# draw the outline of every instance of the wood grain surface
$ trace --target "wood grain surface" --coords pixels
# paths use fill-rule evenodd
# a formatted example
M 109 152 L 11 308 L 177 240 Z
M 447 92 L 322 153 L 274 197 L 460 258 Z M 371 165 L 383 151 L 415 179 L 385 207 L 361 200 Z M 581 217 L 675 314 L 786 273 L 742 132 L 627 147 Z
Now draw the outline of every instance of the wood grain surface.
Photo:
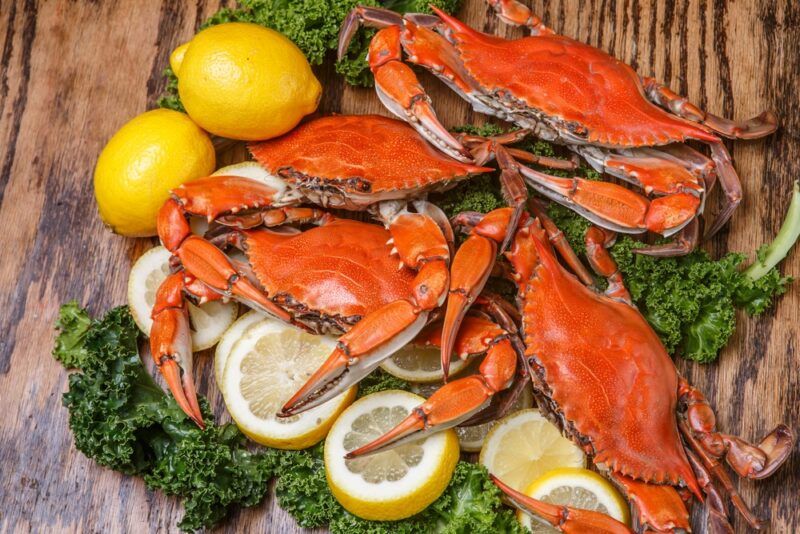
M 130 263 L 156 241 L 124 239 L 106 232 L 96 214 L 91 181 L 95 159 L 109 137 L 127 120 L 153 106 L 163 87 L 162 71 L 173 48 L 191 37 L 197 25 L 221 6 L 216 0 L 0 0 L 0 329 L 0 530 L 23 532 L 87 531 L 102 532 L 173 530 L 182 513 L 178 501 L 146 490 L 141 480 L 101 468 L 75 451 L 61 400 L 68 376 L 50 354 L 57 308 L 74 297 L 97 314 L 123 302 Z M 776 233 L 786 209 L 791 182 L 800 175 L 800 90 L 800 4 L 795 0 L 536 0 L 531 5 L 553 29 L 604 49 L 635 66 L 642 75 L 655 76 L 716 114 L 745 118 L 770 108 L 780 115 L 781 129 L 765 141 L 732 143 L 731 150 L 744 184 L 745 197 L 732 222 L 707 246 L 715 256 L 731 249 L 750 253 Z M 679 369 L 712 400 L 722 430 L 755 440 L 781 420 L 800 430 L 800 325 L 800 292 L 796 286 L 761 318 L 739 317 L 737 332 L 717 364 L 702 366 L 679 361 Z M 774 478 L 761 482 L 737 481 L 741 493 L 760 515 L 771 519 L 771 532 L 800 532 L 798 451 Z M 317 70 L 325 88 L 321 112 L 385 113 L 372 91 L 349 88 L 328 65 Z M 221 529 L 275 532 L 301 531 L 270 497 L 262 505 L 235 513 Z M 424 80 L 444 122 L 450 125 L 484 120 L 440 83 L 426 76 Z M 481 0 L 465 0 L 460 17 L 481 30 L 519 37 L 523 32 L 500 23 Z M 200 386 L 223 413 L 205 357 L 199 360 Z M 796 250 L 783 265 L 784 272 L 800 276 L 800 255 Z M 236 152 L 222 156 L 221 163 L 242 156 Z M 737 533 L 747 528 L 736 518 Z

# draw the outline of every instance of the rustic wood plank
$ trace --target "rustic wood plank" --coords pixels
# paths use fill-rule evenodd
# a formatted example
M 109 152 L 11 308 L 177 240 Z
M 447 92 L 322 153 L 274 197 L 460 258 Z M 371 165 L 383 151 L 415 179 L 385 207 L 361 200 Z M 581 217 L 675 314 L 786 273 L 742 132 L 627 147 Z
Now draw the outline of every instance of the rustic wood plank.
M 61 302 L 75 297 L 97 313 L 122 302 L 130 262 L 153 244 L 153 240 L 126 240 L 107 233 L 97 218 L 90 185 L 94 162 L 105 141 L 128 119 L 153 105 L 164 84 L 161 75 L 171 48 L 191 37 L 196 26 L 221 5 L 216 0 L 145 0 L 138 2 L 87 2 L 2 0 L 0 12 L 0 228 L 7 228 L 0 267 L 0 393 L 7 416 L 0 426 L 0 528 L 4 531 L 114 531 L 173 530 L 182 513 L 176 500 L 146 491 L 141 481 L 100 468 L 74 450 L 60 396 L 66 387 L 66 374 L 49 356 L 54 317 Z M 733 249 L 750 253 L 776 233 L 786 209 L 790 184 L 800 173 L 800 95 L 795 84 L 800 71 L 800 5 L 792 0 L 536 0 L 531 4 L 553 29 L 604 49 L 635 66 L 641 73 L 659 78 L 713 112 L 743 118 L 771 108 L 780 114 L 782 129 L 764 141 L 729 144 L 744 184 L 745 198 L 734 219 L 709 247 L 715 255 Z M 800 337 L 800 292 L 795 287 L 759 320 L 740 316 L 738 332 L 716 365 L 699 366 L 679 361 L 680 370 L 709 397 L 717 409 L 720 428 L 753 440 L 781 421 L 800 429 L 800 375 L 796 343 Z M 796 506 L 800 472 L 796 453 L 774 478 L 758 483 L 738 481 L 738 488 L 759 514 L 772 519 L 772 533 L 800 531 L 800 513 Z M 322 112 L 386 113 L 370 90 L 347 88 L 328 65 L 317 70 L 325 85 Z M 236 513 L 222 528 L 285 532 L 302 531 L 270 498 L 260 506 Z M 423 77 L 442 119 L 447 125 L 485 121 L 430 75 Z M 498 22 L 481 0 L 465 0 L 460 17 L 477 28 L 513 38 L 523 33 Z M 200 386 L 223 413 L 208 369 L 201 369 Z M 784 272 L 800 275 L 800 255 L 796 251 L 783 265 Z M 223 156 L 223 162 L 243 157 L 241 151 Z M 737 518 L 736 532 L 747 531 Z

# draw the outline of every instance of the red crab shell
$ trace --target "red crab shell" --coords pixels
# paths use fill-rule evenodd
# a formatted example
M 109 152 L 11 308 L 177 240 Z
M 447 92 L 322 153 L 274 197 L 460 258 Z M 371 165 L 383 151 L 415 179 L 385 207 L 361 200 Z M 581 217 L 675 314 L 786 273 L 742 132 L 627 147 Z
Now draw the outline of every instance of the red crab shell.
M 506 40 L 478 32 L 454 18 L 441 13 L 442 18 L 453 30 L 453 41 L 466 70 L 487 92 L 497 94 L 500 99 L 505 93 L 529 108 L 561 121 L 567 129 L 588 143 L 613 147 L 652 146 L 694 139 L 714 142 L 718 139 L 702 126 L 667 113 L 646 99 L 639 76 L 632 68 L 601 50 L 560 35 L 542 35 L 512 40 Z
M 333 115 L 306 122 L 282 137 L 249 145 L 249 149 L 256 161 L 272 174 L 281 178 L 313 200 L 328 205 L 358 208 L 383 200 L 406 199 L 432 191 L 441 191 L 453 186 L 459 181 L 493 169 L 458 162 L 438 151 L 405 122 L 376 115 L 351 116 Z M 323 191 L 326 198 L 317 198 Z
M 405 267 L 398 269 L 398 258 L 390 254 L 389 232 L 381 226 L 345 219 L 335 219 L 321 226 L 297 233 L 281 233 L 261 229 L 244 231 L 247 257 L 257 278 L 274 300 L 286 308 L 331 320 L 335 323 L 351 325 L 369 312 L 398 299 L 409 298 L 414 273 Z
M 615 301 L 592 291 L 563 269 L 545 245 L 535 242 L 541 261 L 525 290 L 523 316 L 526 353 L 534 359 L 533 368 L 544 377 L 551 396 L 571 426 L 592 445 L 595 464 L 604 464 L 613 471 L 644 481 L 674 485 L 684 483 L 698 495 L 700 491 L 683 447 L 675 418 L 677 401 L 678 377 L 673 364 L 656 334 L 637 310 L 626 303 Z

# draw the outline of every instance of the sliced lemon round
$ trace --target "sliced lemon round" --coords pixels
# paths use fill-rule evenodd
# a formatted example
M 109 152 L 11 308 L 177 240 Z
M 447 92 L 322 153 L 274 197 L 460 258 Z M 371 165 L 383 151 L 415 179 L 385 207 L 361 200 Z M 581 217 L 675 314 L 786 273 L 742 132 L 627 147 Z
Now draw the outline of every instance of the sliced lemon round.
M 487 436 L 480 454 L 479 460 L 491 473 L 516 490 L 522 491 L 529 486 L 531 482 L 546 472 L 559 467 L 584 467 L 585 457 L 581 450 L 568 439 L 562 436 L 558 428 L 547 420 L 535 409 L 528 409 L 517 412 L 497 421 Z
M 343 458 L 346 453 L 370 442 L 392 428 L 425 399 L 408 391 L 386 390 L 361 398 L 344 411 L 329 432 L 324 448 L 326 476 L 333 495 L 349 512 L 363 519 L 385 521 L 402 519 L 418 513 L 438 498 L 447 487 L 459 457 L 457 437 L 451 429 L 382 452 L 349 460 Z
M 498 422 L 496 421 L 492 421 L 483 424 L 467 427 L 455 427 L 455 431 L 459 439 L 459 444 L 462 451 L 469 452 L 479 452 L 483 445 L 486 437 L 491 428 Z M 520 394 L 510 411 L 509 415 L 521 410 L 533 407 L 533 397 L 531 388 L 527 385 Z M 441 383 L 430 383 L 426 384 L 411 384 L 411 390 L 416 393 L 426 398 L 430 396 L 444 384 Z
M 251 326 L 268 317 L 263 313 L 256 310 L 251 310 L 240 317 L 225 331 L 217 344 L 215 355 L 214 365 L 215 377 L 218 386 L 222 391 L 224 373 L 228 357 L 236 342 L 244 336 Z
M 228 411 L 241 430 L 254 441 L 270 447 L 286 449 L 303 449 L 311 446 L 323 439 L 336 418 L 355 398 L 357 387 L 353 386 L 345 392 L 323 404 L 300 414 L 286 418 L 278 418 L 276 414 L 282 406 L 307 380 L 335 348 L 336 338 L 311 334 L 272 318 L 265 317 L 245 329 L 242 336 L 234 343 L 226 360 L 221 389 Z
M 398 351 L 380 365 L 382 369 L 392 375 L 407 381 L 417 383 L 423 383 L 440 382 L 443 378 L 441 366 L 440 348 L 431 346 L 420 346 L 409 344 Z M 450 375 L 455 375 L 467 366 L 467 362 L 456 357 L 451 360 Z
M 131 268 L 128 285 L 128 302 L 133 318 L 144 334 L 149 336 L 152 325 L 151 313 L 158 288 L 170 272 L 169 261 L 171 253 L 161 245 L 149 250 L 138 259 Z M 212 347 L 233 322 L 238 314 L 238 305 L 234 302 L 211 301 L 199 307 L 189 303 L 193 351 L 197 352 Z
M 630 523 L 629 507 L 620 493 L 602 476 L 588 469 L 576 468 L 560 468 L 549 471 L 534 481 L 524 492 L 528 496 L 553 504 L 568 505 L 575 508 L 596 511 L 610 516 L 626 524 Z M 524 512 L 518 511 L 517 515 L 519 523 L 530 530 L 534 534 L 544 534 L 557 533 L 558 531 L 547 523 Z

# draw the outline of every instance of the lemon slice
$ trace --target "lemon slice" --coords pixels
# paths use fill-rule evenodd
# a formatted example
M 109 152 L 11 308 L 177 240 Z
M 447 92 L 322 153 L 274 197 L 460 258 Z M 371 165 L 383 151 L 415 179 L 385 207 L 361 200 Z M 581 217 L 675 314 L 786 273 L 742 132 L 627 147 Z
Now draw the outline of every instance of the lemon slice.
M 455 427 L 455 431 L 459 439 L 459 444 L 462 451 L 469 452 L 480 452 L 486 437 L 491 428 L 495 425 L 497 421 L 491 421 L 483 424 L 467 427 Z M 533 397 L 531 387 L 525 387 L 510 410 L 509 415 L 521 410 L 533 407 Z M 426 398 L 430 396 L 444 384 L 441 383 L 432 383 L 428 384 L 411 384 L 411 390 L 416 393 Z
M 397 377 L 410 382 L 423 383 L 440 382 L 443 378 L 441 366 L 440 348 L 431 346 L 418 346 L 410 344 L 398 351 L 380 365 L 383 370 Z M 467 362 L 456 357 L 451 360 L 450 375 L 455 375 L 467 366 Z
M 323 404 L 300 414 L 286 418 L 279 418 L 275 415 L 286 401 L 298 390 L 324 361 L 335 347 L 336 338 L 313 335 L 272 318 L 265 317 L 245 329 L 242 336 L 234 343 L 226 360 L 221 389 L 229 413 L 243 432 L 256 442 L 272 447 L 286 449 L 304 449 L 322 440 L 336 418 L 355 398 L 357 387 L 353 386 L 345 392 Z
M 559 468 L 547 472 L 532 483 L 524 492 L 528 496 L 550 503 L 562 505 L 568 505 L 575 508 L 597 511 L 610 516 L 626 524 L 630 523 L 629 508 L 624 498 L 608 481 L 598 474 L 590 470 L 579 468 Z M 532 534 L 542 534 L 557 533 L 558 531 L 542 520 L 534 517 L 522 511 L 518 511 L 518 520 L 521 525 L 531 530 Z
M 526 409 L 498 420 L 487 436 L 480 454 L 479 460 L 489 471 L 511 487 L 522 492 L 533 481 L 546 472 L 559 467 L 584 467 L 585 459 L 581 450 L 567 438 L 563 437 L 557 427 L 548 421 L 536 409 Z
M 133 318 L 144 334 L 149 336 L 152 325 L 151 313 L 155 300 L 156 291 L 170 272 L 169 264 L 170 252 L 161 245 L 149 250 L 136 261 L 131 270 L 128 285 L 128 302 Z M 234 302 L 211 301 L 199 307 L 189 303 L 189 311 L 191 322 L 192 347 L 195 352 L 210 348 L 217 342 L 225 331 L 233 322 L 238 312 L 238 305 Z
M 226 364 L 228 357 L 236 342 L 243 337 L 250 327 L 268 317 L 265 314 L 256 310 L 251 310 L 240 317 L 227 329 L 220 339 L 216 346 L 214 364 L 215 378 L 218 386 L 222 391 L 224 373 Z
M 370 442 L 392 428 L 402 420 L 417 406 L 425 400 L 421 397 L 401 390 L 387 390 L 361 398 L 345 410 L 333 426 L 326 440 L 324 449 L 327 480 L 333 494 L 346 510 L 359 517 L 371 520 L 399 520 L 420 512 L 438 498 L 448 485 L 459 456 L 457 437 L 452 430 L 446 430 L 383 452 L 349 460 L 343 458 L 346 453 Z

